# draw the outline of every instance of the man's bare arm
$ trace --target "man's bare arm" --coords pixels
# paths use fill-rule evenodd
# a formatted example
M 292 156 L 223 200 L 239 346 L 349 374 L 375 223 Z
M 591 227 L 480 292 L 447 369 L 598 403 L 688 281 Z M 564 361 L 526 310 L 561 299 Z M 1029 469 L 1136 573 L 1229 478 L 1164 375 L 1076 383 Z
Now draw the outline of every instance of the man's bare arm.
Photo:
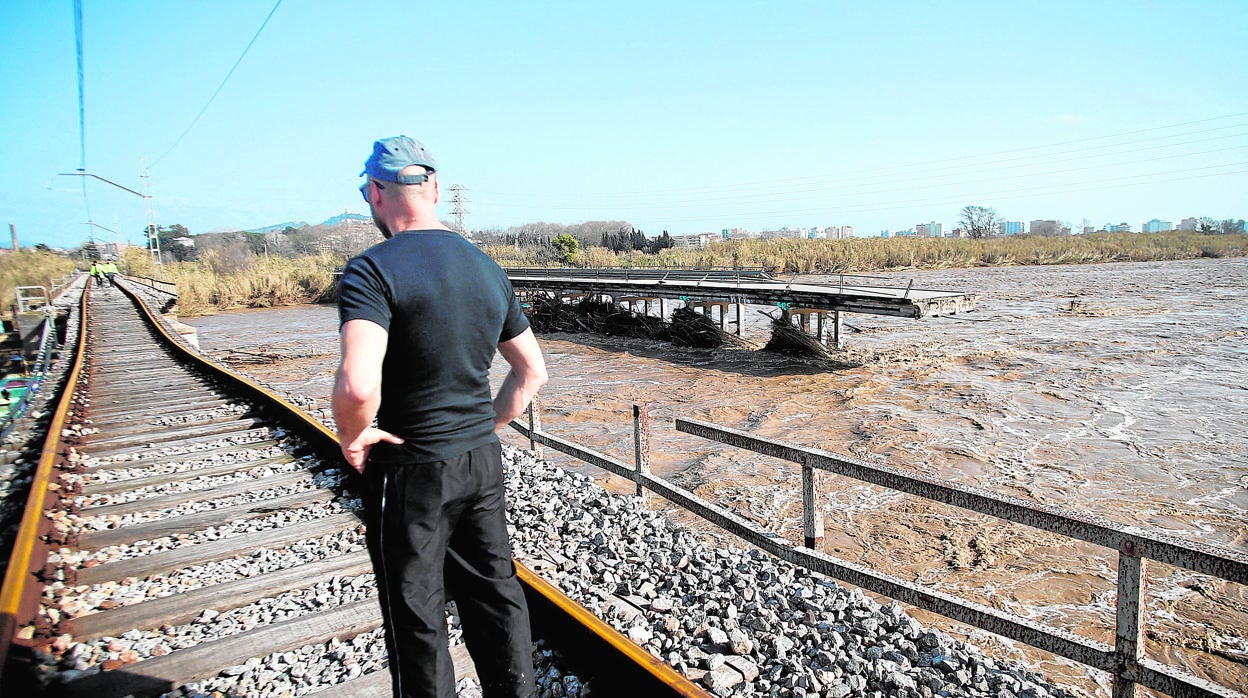
M 541 387 L 546 384 L 548 377 L 543 357 L 535 336 L 530 328 L 514 338 L 499 344 L 498 350 L 511 367 L 494 401 L 495 421 L 495 432 L 501 432 L 514 419 L 522 413 Z
M 380 405 L 382 362 L 386 352 L 388 333 L 384 328 L 368 320 L 354 319 L 344 324 L 341 330 L 341 357 L 332 398 L 332 405 L 341 451 L 350 465 L 362 474 L 371 447 L 378 442 L 403 443 L 401 438 L 371 426 Z

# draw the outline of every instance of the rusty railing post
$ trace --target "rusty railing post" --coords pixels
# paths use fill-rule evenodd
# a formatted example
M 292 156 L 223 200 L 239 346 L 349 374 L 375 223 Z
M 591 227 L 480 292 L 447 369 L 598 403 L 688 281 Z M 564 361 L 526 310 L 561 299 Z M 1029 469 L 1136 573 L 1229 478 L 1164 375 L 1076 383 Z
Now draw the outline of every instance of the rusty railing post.
M 822 512 L 818 502 L 816 487 L 816 479 L 814 469 L 806 463 L 804 455 L 801 459 L 802 473 L 802 490 L 803 512 L 804 542 L 805 547 L 814 550 L 821 550 L 824 538 L 824 530 Z
M 1128 539 L 1122 542 L 1119 553 L 1116 608 L 1115 669 L 1113 680 L 1113 698 L 1137 698 L 1136 683 L 1123 677 L 1124 670 L 1134 668 L 1143 657 L 1145 648 L 1143 632 L 1144 591 L 1147 561 L 1140 557 L 1134 541 Z
M 539 401 L 537 396 L 535 395 L 527 407 L 528 421 L 530 436 L 530 449 L 538 459 L 543 458 L 542 449 L 542 445 L 535 440 L 535 436 L 541 429 L 541 422 Z
M 650 435 L 648 411 L 648 405 L 641 405 L 633 404 L 635 470 L 637 474 L 636 483 L 636 495 L 644 499 L 646 491 L 642 484 L 642 475 L 650 475 Z

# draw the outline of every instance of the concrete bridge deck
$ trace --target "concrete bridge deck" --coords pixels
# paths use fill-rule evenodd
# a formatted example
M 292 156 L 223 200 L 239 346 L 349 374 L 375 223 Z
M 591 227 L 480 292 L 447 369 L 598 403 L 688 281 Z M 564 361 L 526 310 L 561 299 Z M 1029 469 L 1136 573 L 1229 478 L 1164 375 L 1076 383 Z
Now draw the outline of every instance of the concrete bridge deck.
M 697 302 L 727 302 L 740 304 L 781 305 L 787 307 L 917 318 L 971 311 L 975 308 L 978 296 L 964 292 L 915 288 L 911 286 L 888 286 L 872 282 L 876 277 L 840 275 L 837 283 L 816 283 L 787 281 L 775 278 L 765 272 L 747 270 L 512 268 L 506 270 L 513 286 L 516 290 L 597 295 L 663 298 Z

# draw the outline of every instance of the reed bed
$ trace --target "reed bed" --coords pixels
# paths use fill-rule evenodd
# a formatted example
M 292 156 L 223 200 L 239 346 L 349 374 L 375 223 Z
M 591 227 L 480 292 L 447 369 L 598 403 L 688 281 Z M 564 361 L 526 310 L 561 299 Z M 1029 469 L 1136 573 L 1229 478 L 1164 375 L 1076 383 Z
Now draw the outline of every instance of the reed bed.
M 126 273 L 160 279 L 177 284 L 179 313 L 187 317 L 214 313 L 220 310 L 275 307 L 319 302 L 332 297 L 335 282 L 334 273 L 345 261 L 341 256 L 330 253 L 294 258 L 273 257 L 254 258 L 240 268 L 230 270 L 211 250 L 198 261 L 166 263 L 157 267 L 143 250 L 125 257 Z
M 588 267 L 762 267 L 774 273 L 864 273 L 894 270 L 938 269 L 992 266 L 1074 264 L 1248 256 L 1248 234 L 1212 235 L 1174 231 L 1154 234 L 1108 233 L 1061 237 L 1020 236 L 980 239 L 926 238 L 860 238 L 840 240 L 783 239 L 769 240 L 732 240 L 713 243 L 704 249 L 663 249 L 658 255 L 639 252 L 615 253 L 597 246 L 576 252 L 576 265 Z M 485 250 L 505 267 L 548 265 L 540 251 L 532 248 L 492 247 Z
M 16 289 L 20 286 L 40 286 L 47 290 L 49 294 L 54 293 L 53 284 L 74 271 L 76 267 L 74 259 L 47 252 L 30 249 L 22 249 L 0 255 L 0 313 L 7 317 L 16 303 Z

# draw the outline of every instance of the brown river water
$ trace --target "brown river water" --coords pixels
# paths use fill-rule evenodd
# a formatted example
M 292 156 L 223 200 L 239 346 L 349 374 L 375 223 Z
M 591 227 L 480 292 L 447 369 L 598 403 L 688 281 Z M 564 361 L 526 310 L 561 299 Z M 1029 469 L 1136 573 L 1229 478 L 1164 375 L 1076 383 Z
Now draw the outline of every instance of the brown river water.
M 979 294 L 976 312 L 917 320 L 846 314 L 845 359 L 855 366 L 830 369 L 758 351 L 684 349 L 653 341 L 574 334 L 539 335 L 552 379 L 540 396 L 545 430 L 631 463 L 633 403 L 650 405 L 653 472 L 797 542 L 803 539 L 799 466 L 675 432 L 672 418 L 690 417 L 1108 519 L 1247 553 L 1248 531 L 1248 259 L 903 272 L 889 276 L 892 282 Z M 1116 555 L 1113 551 L 824 473 L 819 484 L 829 554 L 1113 645 Z M 1146 617 L 1149 655 L 1242 691 L 1248 683 L 1248 593 L 1245 587 L 1155 563 L 1149 567 Z M 302 357 L 239 367 L 252 376 L 327 404 L 336 360 L 336 312 L 331 306 L 302 306 L 184 319 L 197 328 L 203 351 L 219 358 L 231 347 Z M 1105 676 L 1031 648 L 917 611 L 917 617 L 970 640 L 991 653 L 1026 662 L 1082 694 L 1109 695 Z M 751 305 L 744 336 L 761 347 L 766 342 L 771 320 Z M 631 491 L 629 485 L 547 449 L 547 458 L 596 476 L 615 491 Z M 675 510 L 673 519 L 709 531 L 690 515 Z M 506 369 L 495 364 L 495 386 Z

